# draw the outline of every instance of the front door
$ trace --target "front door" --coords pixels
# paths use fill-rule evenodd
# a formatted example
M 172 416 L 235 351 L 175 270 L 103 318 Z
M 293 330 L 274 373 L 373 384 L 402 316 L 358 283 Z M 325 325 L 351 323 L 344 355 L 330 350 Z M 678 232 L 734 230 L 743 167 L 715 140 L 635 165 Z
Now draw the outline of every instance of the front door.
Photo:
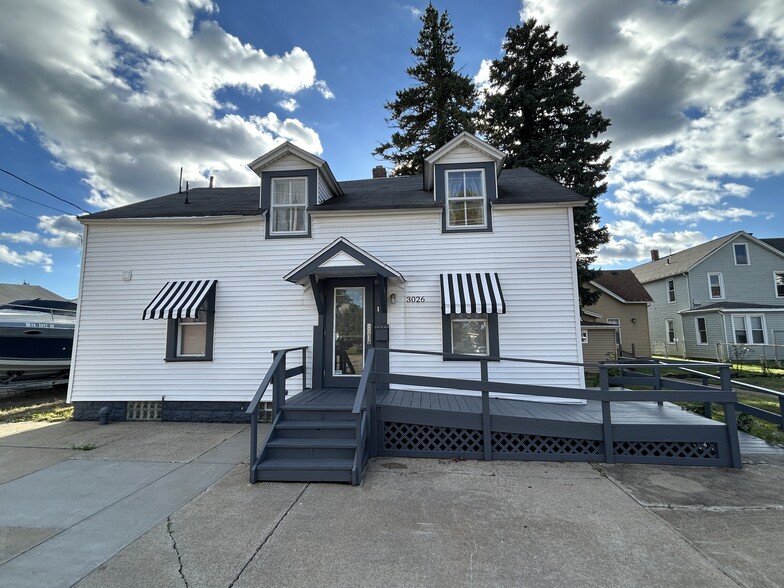
M 324 353 L 324 387 L 357 387 L 363 369 L 367 348 L 372 345 L 373 321 L 373 280 L 365 278 L 329 280 L 326 285 L 326 305 Z

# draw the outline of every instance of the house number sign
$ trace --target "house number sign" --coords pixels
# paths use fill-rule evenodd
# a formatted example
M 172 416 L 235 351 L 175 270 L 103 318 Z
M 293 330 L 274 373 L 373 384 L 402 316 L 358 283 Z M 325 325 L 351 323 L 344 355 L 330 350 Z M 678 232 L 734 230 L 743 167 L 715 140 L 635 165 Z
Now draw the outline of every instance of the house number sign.
M 421 296 L 406 296 L 406 303 L 425 303 L 426 301 L 425 297 Z

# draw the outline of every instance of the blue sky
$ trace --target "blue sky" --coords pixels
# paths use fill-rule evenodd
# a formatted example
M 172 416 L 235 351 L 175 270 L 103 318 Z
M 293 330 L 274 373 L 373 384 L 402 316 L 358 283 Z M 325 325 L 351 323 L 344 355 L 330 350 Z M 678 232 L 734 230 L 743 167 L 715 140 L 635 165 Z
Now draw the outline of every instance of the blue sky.
M 282 140 L 290 140 L 326 159 L 340 180 L 370 177 L 375 145 L 389 137 L 383 104 L 411 82 L 405 74 L 418 33 L 424 2 L 303 1 L 284 3 L 177 0 L 158 1 L 106 0 L 99 11 L 90 0 L 51 3 L 29 0 L 6 12 L 0 24 L 0 167 L 90 211 L 175 192 L 181 165 L 191 186 L 205 185 L 212 174 L 220 186 L 255 184 L 259 180 L 244 166 Z M 499 57 L 505 31 L 530 15 L 550 24 L 586 74 L 581 96 L 611 119 L 613 165 L 608 193 L 600 199 L 600 212 L 614 239 L 599 251 L 600 267 L 628 267 L 646 260 L 649 249 L 678 250 L 743 228 L 760 237 L 784 237 L 782 190 L 784 183 L 784 4 L 779 1 L 693 0 L 686 2 L 603 0 L 527 0 L 486 2 L 438 1 L 435 8 L 448 10 L 459 46 L 458 67 L 484 87 L 489 60 Z M 40 284 L 68 297 L 77 295 L 80 260 L 77 209 L 0 172 L 0 282 Z

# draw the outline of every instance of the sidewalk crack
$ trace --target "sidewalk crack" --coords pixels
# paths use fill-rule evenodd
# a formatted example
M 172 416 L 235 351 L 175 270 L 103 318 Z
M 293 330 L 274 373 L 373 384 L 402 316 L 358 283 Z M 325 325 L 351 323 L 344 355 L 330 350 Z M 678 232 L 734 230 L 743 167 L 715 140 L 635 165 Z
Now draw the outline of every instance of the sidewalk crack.
M 302 490 L 292 502 L 283 514 L 282 514 L 268 534 L 264 537 L 262 541 L 239 571 L 235 577 L 228 586 L 228 588 L 232 588 L 239 579 L 251 562 L 258 554 L 268 541 L 273 535 L 303 495 L 310 485 L 310 483 L 306 483 Z
M 173 524 L 170 516 L 168 516 L 166 522 L 166 530 L 172 543 L 172 546 L 177 556 L 179 566 L 178 568 L 178 572 L 186 588 L 190 587 L 184 575 L 183 570 L 183 564 L 182 560 L 173 532 Z

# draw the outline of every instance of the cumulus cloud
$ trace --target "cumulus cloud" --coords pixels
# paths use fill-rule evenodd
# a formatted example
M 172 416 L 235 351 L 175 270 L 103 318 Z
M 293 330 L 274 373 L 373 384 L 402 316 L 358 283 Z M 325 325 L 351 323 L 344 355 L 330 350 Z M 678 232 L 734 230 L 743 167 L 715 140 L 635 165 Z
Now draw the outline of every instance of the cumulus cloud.
M 784 79 L 784 4 L 771 0 L 747 3 L 730 0 L 695 0 L 688 2 L 593 0 L 577 3 L 564 0 L 525 0 L 520 18 L 534 17 L 558 31 L 560 41 L 569 45 L 569 59 L 579 61 L 586 78 L 580 94 L 595 108 L 600 109 L 613 123 L 607 135 L 612 141 L 613 166 L 608 180 L 613 193 L 602 198 L 603 205 L 617 217 L 633 219 L 645 229 L 636 233 L 647 250 L 663 233 L 651 232 L 651 225 L 666 222 L 688 225 L 702 220 L 735 221 L 767 213 L 737 202 L 752 195 L 751 181 L 784 173 L 784 103 L 780 90 Z M 618 259 L 623 251 L 636 261 L 644 257 L 615 233 L 613 241 L 600 252 L 600 259 Z M 683 237 L 690 242 L 692 231 L 671 233 Z
M 650 251 L 654 249 L 659 250 L 664 255 L 694 246 L 708 240 L 702 232 L 696 230 L 670 231 L 657 230 L 652 232 L 632 221 L 619 221 L 608 225 L 611 235 L 610 242 L 600 249 L 597 256 L 596 265 L 604 267 L 616 265 L 630 261 L 640 263 L 650 260 Z
M 53 263 L 51 255 L 38 250 L 33 250 L 22 253 L 13 250 L 0 243 L 0 263 L 12 265 L 18 267 L 32 265 L 37 265 L 47 272 L 51 272 Z
M 279 101 L 277 104 L 280 108 L 289 112 L 294 112 L 299 106 L 297 100 L 293 98 L 290 98 Z
M 46 245 L 50 247 L 81 248 L 83 228 L 75 216 L 69 215 L 60 215 L 58 216 L 40 216 L 39 221 L 38 228 L 44 235 L 40 240 Z
M 418 19 L 420 18 L 422 14 L 422 10 L 414 6 L 410 5 L 404 5 L 404 8 L 409 11 L 410 15 L 415 18 Z
M 0 232 L 0 240 L 16 243 L 25 243 L 30 244 L 38 242 L 40 238 L 39 234 L 31 231 L 20 231 L 15 233 L 4 232 Z
M 88 203 L 100 208 L 120 205 L 176 190 L 180 165 L 191 182 L 213 175 L 224 185 L 253 182 L 256 178 L 244 167 L 249 160 L 290 136 L 279 134 L 278 127 L 297 137 L 300 145 L 317 154 L 322 150 L 316 133 L 297 120 L 287 119 L 280 124 L 265 124 L 266 116 L 240 116 L 232 105 L 215 97 L 222 90 L 234 88 L 251 94 L 272 91 L 289 95 L 313 88 L 326 98 L 334 97 L 325 82 L 317 79 L 314 65 L 308 53 L 297 46 L 280 55 L 270 55 L 226 32 L 212 18 L 218 7 L 208 0 L 167 0 L 159 2 L 129 2 L 125 0 L 109 0 L 98 4 L 85 0 L 66 3 L 31 0 L 18 5 L 0 20 L 4 73 L 0 81 L 0 124 L 12 131 L 26 125 L 36 131 L 42 143 L 62 165 L 83 172 L 90 191 Z

